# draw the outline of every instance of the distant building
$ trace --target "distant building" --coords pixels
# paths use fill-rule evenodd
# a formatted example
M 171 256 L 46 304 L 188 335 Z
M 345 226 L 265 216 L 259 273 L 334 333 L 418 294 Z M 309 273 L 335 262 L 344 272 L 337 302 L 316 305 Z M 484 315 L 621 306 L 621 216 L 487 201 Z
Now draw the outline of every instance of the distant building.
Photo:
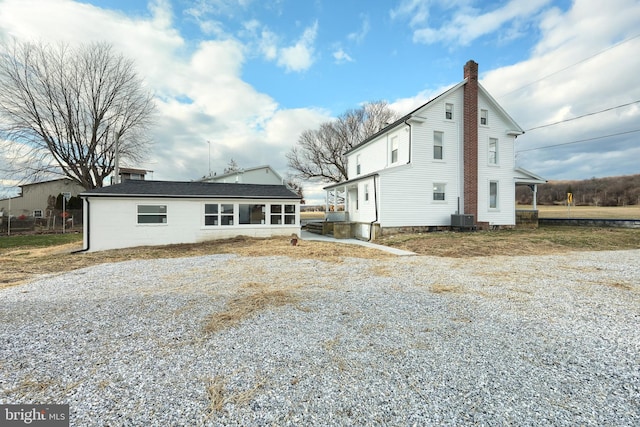
M 256 184 L 271 185 L 282 185 L 284 182 L 283 178 L 271 167 L 267 165 L 250 168 L 240 169 L 240 170 L 218 175 L 209 176 L 202 179 L 200 181 L 205 182 L 228 183 Z
M 154 171 L 143 170 L 145 169 L 125 168 L 119 168 L 120 176 L 120 181 L 131 180 L 145 180 L 146 174 Z
M 8 216 L 10 207 L 10 215 L 17 217 L 23 215 L 30 217 L 42 218 L 48 217 L 47 210 L 55 208 L 55 198 L 62 193 L 70 193 L 72 197 L 77 197 L 85 188 L 68 178 L 61 178 L 54 180 L 27 184 L 20 186 L 21 194 L 15 197 L 0 200 L 0 210 L 3 216 Z M 53 208 L 51 205 L 51 197 L 53 197 Z

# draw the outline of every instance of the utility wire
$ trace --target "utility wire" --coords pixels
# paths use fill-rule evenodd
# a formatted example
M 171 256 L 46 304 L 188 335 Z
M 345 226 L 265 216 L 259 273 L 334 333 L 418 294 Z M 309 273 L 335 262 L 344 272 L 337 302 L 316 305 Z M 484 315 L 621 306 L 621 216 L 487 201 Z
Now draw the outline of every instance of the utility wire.
M 502 98 L 508 95 L 523 89 L 541 81 L 548 78 L 567 70 L 568 69 L 580 64 L 588 61 L 608 51 L 632 40 L 640 37 L 640 33 L 636 35 L 621 41 L 609 47 L 586 58 L 568 66 L 552 73 L 544 76 L 534 81 L 513 90 L 500 95 L 498 98 Z
M 634 130 L 628 131 L 596 137 L 590 138 L 574 141 L 563 143 L 550 145 L 539 147 L 521 150 L 517 150 L 516 153 L 538 150 L 542 149 L 562 146 L 579 143 L 585 142 L 617 136 L 622 135 L 638 132 L 640 132 L 640 129 L 636 129 Z
M 595 112 L 593 112 L 571 118 L 551 123 L 530 128 L 525 132 L 529 132 L 532 130 L 548 127 L 556 125 L 586 117 L 596 115 L 605 112 L 624 107 L 635 104 L 640 102 L 640 99 L 632 102 L 620 105 Z

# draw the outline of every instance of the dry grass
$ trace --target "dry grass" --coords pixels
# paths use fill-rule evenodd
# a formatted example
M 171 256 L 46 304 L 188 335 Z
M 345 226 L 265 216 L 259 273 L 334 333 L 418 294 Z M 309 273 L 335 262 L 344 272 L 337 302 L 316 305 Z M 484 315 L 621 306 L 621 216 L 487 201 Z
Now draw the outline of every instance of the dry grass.
M 230 403 L 236 405 L 245 405 L 251 401 L 257 392 L 264 384 L 264 382 L 259 382 L 252 387 L 244 391 L 233 393 L 227 390 L 225 377 L 215 376 L 207 385 L 207 393 L 210 401 L 209 408 L 211 414 L 222 410 L 225 404 Z
M 393 257 L 393 255 L 377 250 L 345 244 L 299 240 L 297 246 L 291 246 L 289 237 L 263 239 L 244 237 L 238 237 L 230 239 L 203 242 L 196 244 L 184 244 L 161 246 L 132 248 L 86 253 L 70 253 L 83 247 L 81 242 L 41 248 L 27 247 L 0 248 L 0 289 L 24 283 L 44 274 L 57 274 L 108 262 L 118 262 L 136 259 L 148 259 L 173 258 L 232 253 L 243 256 L 271 256 L 276 255 L 297 258 L 315 259 L 330 262 L 341 262 L 345 257 L 374 258 L 380 259 Z
M 224 309 L 209 316 L 205 328 L 205 332 L 210 333 L 214 333 L 227 328 L 232 327 L 244 320 L 254 316 L 258 313 L 267 309 L 297 303 L 300 299 L 294 292 L 295 286 L 277 287 L 277 285 L 269 285 L 252 282 L 242 286 L 239 290 L 237 295 L 227 302 Z
M 574 251 L 621 250 L 640 248 L 640 229 L 628 229 L 577 227 L 543 227 L 535 230 L 506 230 L 486 232 L 441 232 L 410 234 L 402 234 L 385 237 L 379 242 L 387 245 L 425 255 L 459 258 L 500 255 L 541 255 Z

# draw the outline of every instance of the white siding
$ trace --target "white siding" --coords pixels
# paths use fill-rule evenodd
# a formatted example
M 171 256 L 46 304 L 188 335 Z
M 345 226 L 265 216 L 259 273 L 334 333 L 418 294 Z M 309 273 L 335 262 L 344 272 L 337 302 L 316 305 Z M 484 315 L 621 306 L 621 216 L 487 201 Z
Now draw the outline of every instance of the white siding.
M 488 110 L 488 126 L 480 125 L 478 135 L 478 217 L 477 221 L 490 223 L 492 225 L 515 225 L 515 193 L 514 170 L 515 166 L 514 149 L 514 143 L 515 137 L 507 134 L 509 130 L 509 120 L 502 116 L 499 111 L 494 110 L 482 93 L 479 96 L 479 113 L 481 109 Z M 498 181 L 498 205 L 496 209 L 489 209 L 489 186 L 491 181 Z M 498 142 L 498 160 L 496 165 L 489 163 L 489 138 L 496 138 Z
M 300 211 L 299 200 L 285 200 L 199 199 L 146 198 L 142 199 L 101 197 L 89 197 L 89 207 L 85 199 L 85 227 L 91 227 L 84 233 L 85 247 L 90 244 L 89 251 L 95 251 L 128 247 L 185 243 L 195 243 L 203 241 L 234 237 L 240 235 L 255 237 L 288 236 L 294 233 L 300 236 L 300 226 L 299 215 Z M 234 226 L 204 226 L 204 207 L 205 203 L 231 203 L 236 204 Z M 238 225 L 238 204 L 266 204 L 266 224 Z M 167 224 L 137 224 L 137 205 L 167 205 Z M 292 204 L 296 206 L 296 225 L 268 225 L 270 204 Z
M 462 91 L 459 90 L 430 104 L 415 115 L 425 118 L 424 123 L 412 123 L 411 166 L 381 172 L 380 185 L 380 223 L 382 227 L 450 225 L 450 215 L 455 213 L 458 209 L 460 162 L 462 98 Z M 433 160 L 433 137 L 434 131 L 444 132 L 443 145 L 443 160 Z M 446 201 L 433 201 L 433 187 L 434 183 L 446 183 Z M 445 115 L 445 103 L 454 104 L 453 120 L 446 120 Z
M 365 146 L 349 154 L 347 167 L 349 179 L 354 179 L 382 169 L 404 165 L 409 162 L 409 127 L 406 125 L 400 125 L 390 132 L 379 137 Z M 397 138 L 398 144 L 398 159 L 395 163 L 391 163 L 391 142 L 393 137 Z M 361 167 L 360 174 L 357 173 L 357 158 L 359 154 Z

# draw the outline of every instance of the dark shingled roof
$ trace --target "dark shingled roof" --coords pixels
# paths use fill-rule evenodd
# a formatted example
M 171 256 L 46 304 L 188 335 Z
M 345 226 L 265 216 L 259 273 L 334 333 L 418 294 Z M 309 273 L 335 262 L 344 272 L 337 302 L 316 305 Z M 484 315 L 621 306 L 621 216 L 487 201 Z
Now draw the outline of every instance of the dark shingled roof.
M 228 183 L 159 181 L 137 180 L 127 180 L 122 183 L 106 187 L 98 188 L 81 193 L 81 197 L 95 196 L 108 197 L 159 197 L 182 198 L 238 198 L 261 199 L 298 199 L 302 198 L 283 185 L 271 185 Z

